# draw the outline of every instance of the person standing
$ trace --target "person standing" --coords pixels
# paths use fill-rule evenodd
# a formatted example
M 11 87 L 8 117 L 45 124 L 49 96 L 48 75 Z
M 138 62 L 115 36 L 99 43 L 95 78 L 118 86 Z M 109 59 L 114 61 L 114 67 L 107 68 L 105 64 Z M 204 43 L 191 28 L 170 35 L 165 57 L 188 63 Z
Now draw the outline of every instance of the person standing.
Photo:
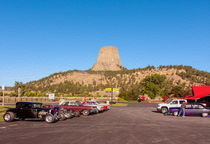
M 185 110 L 187 102 L 184 102 L 181 106 L 181 108 L 179 112 L 178 116 L 181 116 L 181 113 L 183 118 L 185 115 Z

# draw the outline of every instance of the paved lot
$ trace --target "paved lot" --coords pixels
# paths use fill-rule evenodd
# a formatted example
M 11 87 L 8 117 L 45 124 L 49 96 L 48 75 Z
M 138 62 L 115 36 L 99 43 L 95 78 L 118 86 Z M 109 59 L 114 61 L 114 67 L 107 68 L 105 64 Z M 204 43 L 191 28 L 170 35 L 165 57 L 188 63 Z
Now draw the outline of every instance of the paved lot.
M 0 144 L 71 144 L 118 144 L 191 144 L 210 144 L 210 118 L 194 117 L 181 117 L 165 116 L 155 111 L 155 104 L 130 104 L 126 107 L 114 107 L 109 111 L 99 114 L 86 117 L 74 118 L 52 124 L 48 124 L 44 122 L 36 121 L 17 121 L 10 123 L 0 123 Z

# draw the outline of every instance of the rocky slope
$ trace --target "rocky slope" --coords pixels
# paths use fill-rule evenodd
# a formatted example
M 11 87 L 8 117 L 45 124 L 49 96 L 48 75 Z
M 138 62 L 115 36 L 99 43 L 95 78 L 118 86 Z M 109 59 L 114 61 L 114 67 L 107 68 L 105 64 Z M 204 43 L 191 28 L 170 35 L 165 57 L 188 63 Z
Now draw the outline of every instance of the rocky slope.
M 108 71 L 106 70 L 112 71 L 116 71 L 123 70 L 123 68 L 122 64 L 120 60 L 119 53 L 117 47 L 111 46 L 105 46 L 101 48 L 99 54 L 97 62 L 95 63 L 91 70 L 96 71 Z
M 165 75 L 168 80 L 172 82 L 174 86 L 178 85 L 187 88 L 198 85 L 210 85 L 210 73 L 197 70 L 191 67 L 187 66 L 160 66 L 159 68 L 149 67 L 140 69 L 117 71 L 69 71 L 61 73 L 54 74 L 50 76 L 37 81 L 34 81 L 26 84 L 27 87 L 32 90 L 35 88 L 42 91 L 51 90 L 59 91 L 58 88 L 65 87 L 66 92 L 68 92 L 69 85 L 77 85 L 77 87 L 85 87 L 83 91 L 90 92 L 103 92 L 99 94 L 105 94 L 104 92 L 104 88 L 109 87 L 116 87 L 121 88 L 122 86 L 131 87 L 134 85 L 139 83 L 143 79 L 147 76 L 154 74 L 158 74 Z

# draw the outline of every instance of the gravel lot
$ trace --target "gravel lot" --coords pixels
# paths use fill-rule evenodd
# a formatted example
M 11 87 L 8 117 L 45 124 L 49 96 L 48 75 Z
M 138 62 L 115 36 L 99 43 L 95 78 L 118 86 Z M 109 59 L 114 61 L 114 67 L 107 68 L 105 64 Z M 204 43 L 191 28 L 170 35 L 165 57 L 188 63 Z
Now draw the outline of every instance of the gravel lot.
M 127 107 L 112 107 L 110 111 L 86 117 L 82 116 L 78 118 L 74 118 L 52 124 L 48 124 L 44 122 L 36 121 L 17 121 L 9 123 L 4 122 L 0 123 L 0 144 L 63 144 L 79 144 L 77 143 L 87 144 L 152 144 L 150 143 L 159 144 L 210 144 L 210 117 L 206 118 L 198 117 L 183 117 L 164 116 L 160 113 L 156 112 L 156 104 L 146 104 L 129 103 Z

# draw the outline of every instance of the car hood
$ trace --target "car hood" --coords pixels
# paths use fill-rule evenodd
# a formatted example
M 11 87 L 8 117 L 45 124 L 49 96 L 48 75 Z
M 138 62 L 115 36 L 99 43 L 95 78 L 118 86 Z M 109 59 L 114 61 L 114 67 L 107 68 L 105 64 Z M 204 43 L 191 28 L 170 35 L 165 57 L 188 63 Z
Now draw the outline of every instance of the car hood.
M 8 108 L 7 111 L 12 111 L 16 109 L 17 108 Z
M 157 105 L 167 105 L 167 103 L 160 103 Z

